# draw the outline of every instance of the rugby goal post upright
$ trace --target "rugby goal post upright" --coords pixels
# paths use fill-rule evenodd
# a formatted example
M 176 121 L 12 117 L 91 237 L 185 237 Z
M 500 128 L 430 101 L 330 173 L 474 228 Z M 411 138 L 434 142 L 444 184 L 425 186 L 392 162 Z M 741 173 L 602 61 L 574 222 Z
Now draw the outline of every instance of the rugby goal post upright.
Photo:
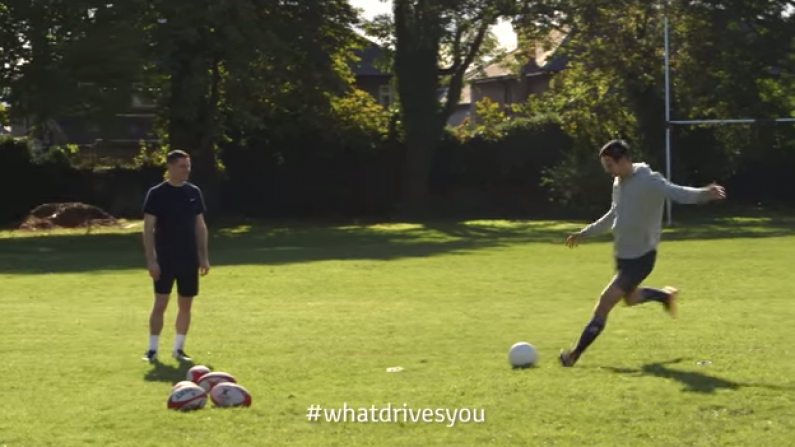
M 672 182 L 671 143 L 671 130 L 673 125 L 719 125 L 750 124 L 762 122 L 785 123 L 795 123 L 795 118 L 755 119 L 727 119 L 719 120 L 715 119 L 707 120 L 671 120 L 670 74 L 670 46 L 669 21 L 667 11 L 664 11 L 664 53 L 665 75 L 665 99 L 666 141 L 665 156 L 666 154 L 666 175 L 668 180 Z M 670 200 L 666 200 L 667 226 L 671 226 L 673 222 L 672 211 L 672 204 Z M 667 8 L 667 0 L 664 7 Z

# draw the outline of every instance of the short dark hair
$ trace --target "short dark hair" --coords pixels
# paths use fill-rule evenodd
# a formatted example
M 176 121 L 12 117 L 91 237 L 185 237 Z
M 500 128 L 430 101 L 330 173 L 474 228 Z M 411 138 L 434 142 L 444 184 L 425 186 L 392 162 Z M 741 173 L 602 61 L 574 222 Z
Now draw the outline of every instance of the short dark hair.
M 614 161 L 618 161 L 623 158 L 629 158 L 630 154 L 630 149 L 628 144 L 625 140 L 615 139 L 617 140 L 612 140 L 607 143 L 600 149 L 599 154 L 600 158 L 605 157 L 611 157 Z
M 183 159 L 189 159 L 190 157 L 188 153 L 184 151 L 180 150 L 173 150 L 167 154 L 166 160 L 168 164 L 172 164 L 177 161 Z

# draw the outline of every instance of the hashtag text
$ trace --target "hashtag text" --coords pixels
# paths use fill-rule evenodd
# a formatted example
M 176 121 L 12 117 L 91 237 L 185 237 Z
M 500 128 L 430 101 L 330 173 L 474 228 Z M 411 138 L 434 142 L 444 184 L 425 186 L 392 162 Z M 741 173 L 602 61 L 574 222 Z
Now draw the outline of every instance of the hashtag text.
M 485 423 L 485 410 L 465 408 L 454 409 L 440 408 L 412 408 L 405 404 L 401 406 L 394 406 L 390 404 L 380 407 L 373 405 L 369 407 L 353 407 L 346 403 L 340 408 L 327 408 L 320 405 L 312 405 L 307 408 L 307 420 L 311 422 L 354 423 L 430 423 L 445 424 L 449 427 L 453 427 L 458 423 Z

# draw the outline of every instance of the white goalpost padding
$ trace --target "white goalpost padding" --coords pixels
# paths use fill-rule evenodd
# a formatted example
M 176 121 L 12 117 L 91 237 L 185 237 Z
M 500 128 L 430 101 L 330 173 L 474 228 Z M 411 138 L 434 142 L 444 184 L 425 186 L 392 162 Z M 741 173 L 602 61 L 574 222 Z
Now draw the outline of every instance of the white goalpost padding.
M 666 175 L 669 181 L 672 181 L 671 146 L 671 127 L 674 125 L 717 125 L 750 124 L 763 122 L 772 123 L 795 123 L 795 118 L 757 119 L 725 119 L 721 120 L 717 119 L 705 120 L 671 120 L 670 77 L 670 48 L 669 21 L 666 13 L 664 16 L 664 49 L 665 79 L 665 109 L 666 131 Z M 666 204 L 667 224 L 670 226 L 673 222 L 671 201 L 667 199 Z

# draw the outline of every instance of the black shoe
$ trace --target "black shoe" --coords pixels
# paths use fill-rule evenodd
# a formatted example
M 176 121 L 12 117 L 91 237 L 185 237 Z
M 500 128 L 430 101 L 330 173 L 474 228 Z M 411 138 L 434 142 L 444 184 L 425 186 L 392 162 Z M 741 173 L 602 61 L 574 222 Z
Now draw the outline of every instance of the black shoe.
M 179 349 L 181 350 L 176 350 L 172 352 L 172 356 L 179 361 L 184 362 L 191 362 L 192 360 L 190 356 L 186 354 L 183 350 Z
M 142 360 L 147 361 L 150 363 L 154 363 L 157 359 L 157 351 L 155 350 L 151 350 L 147 351 L 142 359 Z
M 569 351 L 563 350 L 561 353 L 559 358 L 562 366 L 565 367 L 573 367 L 576 363 L 579 358 L 579 354 L 578 354 L 573 351 Z

